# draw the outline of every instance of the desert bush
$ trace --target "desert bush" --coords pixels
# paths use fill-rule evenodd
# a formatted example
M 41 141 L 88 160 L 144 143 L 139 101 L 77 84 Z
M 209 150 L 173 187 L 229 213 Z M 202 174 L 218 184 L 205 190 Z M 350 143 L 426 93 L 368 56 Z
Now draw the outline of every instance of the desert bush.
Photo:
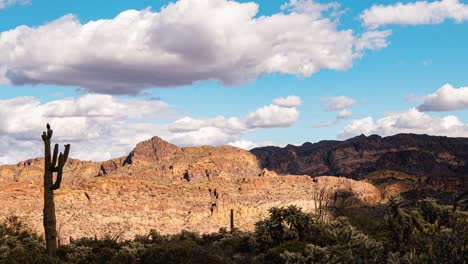
M 92 263 L 107 263 L 111 264 L 124 263 L 134 264 L 149 263 L 382 263 L 468 263 L 468 234 L 467 213 L 459 210 L 453 211 L 453 206 L 440 205 L 435 200 L 423 200 L 416 203 L 416 207 L 408 206 L 401 198 L 391 198 L 386 208 L 358 210 L 354 208 L 348 212 L 343 208 L 343 215 L 349 215 L 352 220 L 345 217 L 337 217 L 333 220 L 325 222 L 318 220 L 317 216 L 303 212 L 300 208 L 293 206 L 269 209 L 269 216 L 256 224 L 254 232 L 244 232 L 237 230 L 229 233 L 224 227 L 215 233 L 200 235 L 194 232 L 184 231 L 174 235 L 162 235 L 155 230 L 150 230 L 148 234 L 136 236 L 133 240 L 122 241 L 109 237 L 82 238 L 73 240 L 70 244 L 59 246 L 57 258 L 51 258 L 47 256 L 43 239 L 29 230 L 19 218 L 13 216 L 5 218 L 0 224 L 0 263 L 66 263 L 71 264 Z M 352 217 L 353 212 L 365 215 L 358 217 Z M 373 219 L 364 222 L 366 216 Z M 383 209 L 387 212 L 383 218 Z M 367 223 L 373 223 L 371 227 Z
M 295 252 L 287 251 L 281 254 L 286 263 L 380 263 L 385 259 L 385 255 L 382 243 L 370 238 L 352 226 L 346 218 L 339 218 L 324 226 L 328 244 L 321 246 L 310 243 L 305 246 L 304 250 Z
M 207 250 L 192 240 L 171 240 L 165 243 L 153 245 L 147 248 L 143 253 L 141 257 L 141 263 L 165 263 L 169 264 L 184 263 L 230 263 L 224 257 L 214 252 Z
M 30 229 L 28 227 L 19 217 L 11 215 L 4 218 L 0 225 L 0 263 L 9 263 L 13 264 L 18 263 L 56 263 L 56 260 L 47 256 L 43 239 Z
M 402 200 L 399 198 L 394 197 L 390 199 L 388 212 L 385 218 L 387 227 L 387 236 L 385 241 L 394 252 L 389 258 L 395 261 L 399 258 L 406 259 L 411 259 L 412 263 L 464 263 L 468 262 L 468 220 L 467 213 L 458 211 L 453 212 L 450 207 L 437 204 L 434 200 L 426 199 L 419 202 L 416 208 L 401 208 Z
M 315 222 L 311 214 L 304 213 L 302 210 L 295 206 L 291 206 L 284 208 L 271 208 L 269 211 L 270 217 L 256 223 L 255 232 L 255 246 L 261 251 L 272 248 L 286 241 L 297 240 L 304 241 L 311 236 L 312 233 L 315 233 Z

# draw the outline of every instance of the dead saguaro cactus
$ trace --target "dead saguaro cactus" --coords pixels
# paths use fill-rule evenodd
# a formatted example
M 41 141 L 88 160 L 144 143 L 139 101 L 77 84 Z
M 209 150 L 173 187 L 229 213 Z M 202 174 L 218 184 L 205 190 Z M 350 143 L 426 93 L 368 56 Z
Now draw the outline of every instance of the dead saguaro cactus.
M 65 149 L 63 153 L 58 154 L 58 144 L 54 145 L 53 155 L 51 155 L 51 140 L 53 132 L 48 123 L 47 125 L 47 131 L 42 133 L 42 139 L 44 143 L 44 148 L 45 152 L 44 159 L 44 199 L 43 222 L 45 233 L 46 246 L 49 256 L 55 256 L 57 249 L 57 235 L 54 196 L 54 190 L 60 189 L 62 178 L 63 168 L 67 160 L 70 149 L 70 144 L 65 145 Z M 56 180 L 54 184 L 53 177 L 54 172 L 56 175 Z

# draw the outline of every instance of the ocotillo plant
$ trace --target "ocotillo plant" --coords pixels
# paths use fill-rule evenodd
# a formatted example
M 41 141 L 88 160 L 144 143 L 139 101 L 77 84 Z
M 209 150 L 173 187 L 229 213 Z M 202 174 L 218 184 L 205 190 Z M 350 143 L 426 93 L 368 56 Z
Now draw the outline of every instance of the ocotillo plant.
M 57 246 L 57 241 L 56 218 L 55 214 L 54 191 L 60 188 L 62 178 L 63 168 L 67 160 L 70 149 L 70 144 L 65 145 L 65 150 L 58 155 L 58 144 L 54 145 L 53 155 L 51 155 L 51 139 L 53 132 L 48 123 L 47 125 L 47 131 L 42 133 L 42 139 L 44 143 L 45 155 L 44 162 L 44 199 L 43 222 L 45 233 L 46 246 L 49 256 L 56 256 Z M 53 173 L 57 173 L 55 184 L 53 181 Z

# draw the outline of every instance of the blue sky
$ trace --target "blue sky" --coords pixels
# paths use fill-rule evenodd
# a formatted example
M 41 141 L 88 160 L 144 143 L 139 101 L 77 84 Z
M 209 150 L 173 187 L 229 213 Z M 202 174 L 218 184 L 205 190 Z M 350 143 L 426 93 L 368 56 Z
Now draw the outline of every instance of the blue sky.
M 159 98 L 165 104 L 164 114 L 151 113 L 151 118 L 145 110 L 143 115 L 119 117 L 122 124 L 150 123 L 156 126 L 169 125 L 185 117 L 190 117 L 195 120 L 204 120 L 221 116 L 225 118 L 233 117 L 245 120 L 248 128 L 226 140 L 203 141 L 177 140 L 155 128 L 127 141 L 120 139 L 121 135 L 107 135 L 103 132 L 114 128 L 104 126 L 98 136 L 87 141 L 97 140 L 108 137 L 100 146 L 119 141 L 124 142 L 121 147 L 104 155 L 98 149 L 90 159 L 97 160 L 117 156 L 128 150 L 133 143 L 151 135 L 159 135 L 180 145 L 219 144 L 232 144 L 247 147 L 268 144 L 301 144 L 307 141 L 314 142 L 327 139 L 343 139 L 359 134 L 379 133 L 383 136 L 401 132 L 408 132 L 467 137 L 468 107 L 466 101 L 468 81 L 466 64 L 468 54 L 468 6 L 461 1 L 431 1 L 427 3 L 440 3 L 445 17 L 433 18 L 422 10 L 414 13 L 428 16 L 429 22 L 423 17 L 421 21 L 392 14 L 393 1 L 339 1 L 339 15 L 319 11 L 320 19 L 328 19 L 336 25 L 336 31 L 351 30 L 356 39 L 367 32 L 391 30 L 391 34 L 383 38 L 386 43 L 381 47 L 363 50 L 360 58 L 351 59 L 352 66 L 339 69 L 320 68 L 317 72 L 306 76 L 299 74 L 286 74 L 278 70 L 272 73 L 255 75 L 251 80 L 227 85 L 216 80 L 196 81 L 192 84 L 174 85 L 169 88 L 153 86 L 139 90 L 134 94 L 116 92 L 93 87 L 63 86 L 60 82 L 16 83 L 7 80 L 0 84 L 0 100 L 15 100 L 24 96 L 31 96 L 41 102 L 34 106 L 72 98 L 77 99 L 91 93 L 110 94 L 114 100 L 150 102 L 152 98 Z M 0 32 L 5 32 L 23 25 L 33 28 L 47 24 L 67 14 L 74 14 L 82 25 L 100 19 L 113 19 L 120 13 L 130 9 L 142 10 L 148 7 L 155 13 L 172 1 L 86 1 L 33 0 L 27 3 L 14 3 L 0 9 Z M 299 97 L 302 104 L 286 107 L 291 121 L 277 125 L 271 123 L 256 125 L 249 121 L 247 115 L 264 106 L 272 105 L 272 100 L 292 95 Z M 287 1 L 266 1 L 255 1 L 260 9 L 255 18 L 290 12 L 280 9 Z M 388 18 L 376 19 L 378 25 L 374 28 L 365 25 L 361 14 L 373 6 L 387 7 Z M 325 111 L 326 98 L 345 96 L 354 100 L 351 105 L 332 111 Z M 16 153 L 5 152 L 0 154 L 0 163 L 15 162 L 36 153 L 28 149 L 30 145 L 26 145 L 23 151 Z M 19 133 L 15 129 L 17 120 L 12 120 L 1 133 L 5 147 L 21 139 L 12 136 Z M 427 98 L 448 82 L 454 90 L 447 90 L 457 98 L 437 97 L 431 100 Z M 300 3 L 325 5 L 333 2 L 327 1 L 300 1 L 292 1 L 299 12 Z M 447 124 L 440 120 L 448 116 L 455 116 L 456 129 L 447 129 Z M 412 119 L 427 120 L 426 124 L 397 126 Z M 332 124 L 342 109 L 348 109 L 353 113 Z M 82 159 L 93 147 L 87 145 L 75 153 Z M 409 109 L 430 103 L 429 110 L 409 113 Z M 3 62 L 9 71 L 23 66 L 14 61 Z M 381 118 L 394 120 L 390 128 L 376 123 Z M 358 122 L 370 117 L 375 123 L 364 127 Z M 455 13 L 449 5 L 466 8 L 465 13 Z M 58 140 L 78 140 L 63 134 L 58 136 Z M 0 36 L 0 52 L 8 51 Z M 33 125 L 27 132 L 19 131 L 28 135 L 38 130 Z M 37 145 L 32 136 L 24 136 L 33 146 Z M 412 1 L 405 1 L 401 4 L 411 8 Z M 79 139 L 85 141 L 88 134 L 82 134 Z M 17 47 L 21 46 L 20 40 L 15 40 Z M 317 126 L 328 121 L 328 126 Z M 406 112 L 403 114 L 391 115 L 395 112 Z M 50 50 L 52 55 L 61 51 Z M 22 48 L 34 48 L 33 44 Z M 237 1 L 244 4 L 252 1 Z M 77 101 L 66 101 L 75 105 Z M 293 117 L 295 110 L 299 115 Z M 441 108 L 435 106 L 446 104 Z

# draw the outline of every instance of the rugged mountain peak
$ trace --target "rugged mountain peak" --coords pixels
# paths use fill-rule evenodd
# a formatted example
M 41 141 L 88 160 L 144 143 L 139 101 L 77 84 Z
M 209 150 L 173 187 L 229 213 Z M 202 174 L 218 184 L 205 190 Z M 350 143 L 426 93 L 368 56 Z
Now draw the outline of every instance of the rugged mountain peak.
M 133 150 L 124 161 L 124 165 L 131 164 L 135 162 L 142 163 L 149 163 L 160 162 L 171 158 L 175 151 L 179 150 L 180 148 L 160 138 L 160 137 L 155 136 L 150 139 L 139 143 L 136 146 Z

